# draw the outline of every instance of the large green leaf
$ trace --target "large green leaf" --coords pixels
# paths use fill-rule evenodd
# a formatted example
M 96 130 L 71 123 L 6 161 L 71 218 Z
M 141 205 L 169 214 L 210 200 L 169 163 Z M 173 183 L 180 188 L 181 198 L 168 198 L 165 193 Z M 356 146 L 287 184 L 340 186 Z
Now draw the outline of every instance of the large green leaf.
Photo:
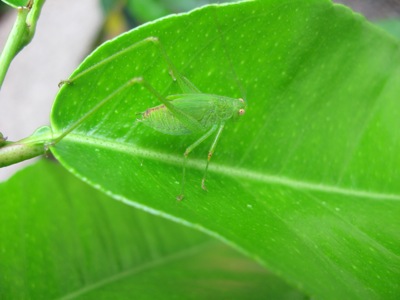
M 56 134 L 63 132 L 97 103 L 111 94 L 133 77 L 142 76 L 164 95 L 176 93 L 177 88 L 169 76 L 166 63 L 154 45 L 146 44 L 134 48 L 129 47 L 149 36 L 158 37 L 178 70 L 204 92 L 236 97 L 245 95 L 248 101 L 248 112 L 239 121 L 228 123 L 211 163 L 207 192 L 201 190 L 200 183 L 210 140 L 195 150 L 189 163 L 186 198 L 180 203 L 176 202 L 182 170 L 182 153 L 197 137 L 166 136 L 135 122 L 136 114 L 158 104 L 157 99 L 138 85 L 124 90 L 51 149 L 56 157 L 70 170 L 86 181 L 119 200 L 194 227 L 228 242 L 264 264 L 274 272 L 315 297 L 326 299 L 357 298 L 393 298 L 400 293 L 400 140 L 400 105 L 398 99 L 400 92 L 399 43 L 345 7 L 321 0 L 275 2 L 271 0 L 207 7 L 182 15 L 169 17 L 134 30 L 100 47 L 72 75 L 72 84 L 62 86 L 52 112 L 52 125 Z
M 301 299 L 301 295 L 251 261 L 245 259 L 236 252 L 200 233 L 172 222 L 137 210 L 116 202 L 73 177 L 59 166 L 48 162 L 42 162 L 24 170 L 5 183 L 0 184 L 1 199 L 0 204 L 0 299 L 52 299 L 61 297 L 65 299 L 111 299 L 203 299 L 207 298 L 224 299 L 261 299 L 270 298 Z

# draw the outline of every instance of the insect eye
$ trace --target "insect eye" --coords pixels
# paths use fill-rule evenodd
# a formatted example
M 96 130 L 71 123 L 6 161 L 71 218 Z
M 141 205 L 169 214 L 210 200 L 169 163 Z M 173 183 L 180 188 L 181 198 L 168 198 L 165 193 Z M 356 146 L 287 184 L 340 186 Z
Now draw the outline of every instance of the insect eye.
M 240 114 L 238 115 L 242 115 L 246 112 L 245 111 L 244 109 L 239 109 L 238 113 Z
M 244 99 L 242 98 L 237 99 L 242 103 L 244 103 Z

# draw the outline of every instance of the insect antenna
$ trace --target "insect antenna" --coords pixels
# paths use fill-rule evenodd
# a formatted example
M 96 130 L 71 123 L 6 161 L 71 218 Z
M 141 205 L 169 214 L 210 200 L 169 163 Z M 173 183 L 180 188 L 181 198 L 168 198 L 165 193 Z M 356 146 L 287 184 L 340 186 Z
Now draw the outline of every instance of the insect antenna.
M 234 80 L 236 84 L 239 89 L 241 95 L 247 106 L 247 96 L 243 84 L 239 79 L 238 75 L 233 63 L 232 58 L 229 51 L 227 50 L 228 48 L 224 39 L 224 37 L 219 20 L 217 10 L 214 10 L 214 15 L 215 25 L 217 30 L 220 37 L 221 46 L 228 60 L 229 65 L 230 69 L 231 70 L 234 77 Z

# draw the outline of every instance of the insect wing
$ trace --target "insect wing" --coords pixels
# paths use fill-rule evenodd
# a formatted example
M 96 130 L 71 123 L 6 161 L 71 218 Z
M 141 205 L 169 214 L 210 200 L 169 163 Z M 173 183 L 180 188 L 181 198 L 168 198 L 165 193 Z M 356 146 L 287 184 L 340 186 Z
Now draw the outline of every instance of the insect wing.
M 213 95 L 203 94 L 184 94 L 180 95 L 174 95 L 169 97 L 176 108 L 184 112 L 192 117 L 196 120 L 206 129 L 215 124 L 217 121 L 215 117 L 215 106 L 214 102 Z

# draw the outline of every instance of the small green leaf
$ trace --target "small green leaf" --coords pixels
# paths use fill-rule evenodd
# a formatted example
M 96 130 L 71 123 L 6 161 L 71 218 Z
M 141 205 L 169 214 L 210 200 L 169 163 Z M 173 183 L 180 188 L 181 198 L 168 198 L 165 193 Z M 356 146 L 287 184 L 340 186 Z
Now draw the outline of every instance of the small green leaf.
M 235 251 L 200 233 L 172 222 L 126 206 L 111 199 L 78 180 L 57 165 L 43 161 L 20 172 L 7 182 L 0 184 L 0 209 L 2 216 L 0 220 L 0 299 L 7 299 L 83 299 L 133 299 L 162 299 L 204 299 L 208 298 L 229 299 L 261 299 L 265 298 L 282 299 L 301 299 L 302 295 L 263 270 L 260 266 L 244 258 Z
M 9 5 L 10 6 L 15 8 L 22 7 L 26 6 L 28 4 L 29 0 L 0 0 L 3 2 Z
M 117 199 L 194 227 L 225 240 L 266 265 L 271 270 L 316 298 L 325 299 L 365 299 L 376 298 L 393 299 L 400 294 L 400 130 L 400 59 L 398 42 L 345 7 L 321 0 L 281 1 L 264 0 L 201 8 L 188 14 L 169 17 L 141 27 L 105 44 L 87 58 L 72 76 L 73 83 L 62 88 L 53 107 L 51 123 L 56 134 L 60 134 L 99 102 L 107 97 L 132 78 L 141 76 L 165 96 L 178 92 L 168 73 L 167 65 L 155 46 L 147 44 L 131 48 L 134 44 L 150 36 L 158 37 L 178 70 L 204 92 L 233 97 L 247 96 L 248 112 L 238 121 L 227 124 L 210 166 L 208 192 L 201 190 L 200 183 L 210 142 L 202 144 L 191 156 L 188 170 L 186 199 L 179 204 L 174 200 L 180 189 L 183 152 L 197 137 L 169 136 L 157 133 L 135 122 L 136 114 L 160 103 L 151 94 L 137 86 L 123 90 L 52 149 L 57 158 L 70 170 L 86 181 Z

